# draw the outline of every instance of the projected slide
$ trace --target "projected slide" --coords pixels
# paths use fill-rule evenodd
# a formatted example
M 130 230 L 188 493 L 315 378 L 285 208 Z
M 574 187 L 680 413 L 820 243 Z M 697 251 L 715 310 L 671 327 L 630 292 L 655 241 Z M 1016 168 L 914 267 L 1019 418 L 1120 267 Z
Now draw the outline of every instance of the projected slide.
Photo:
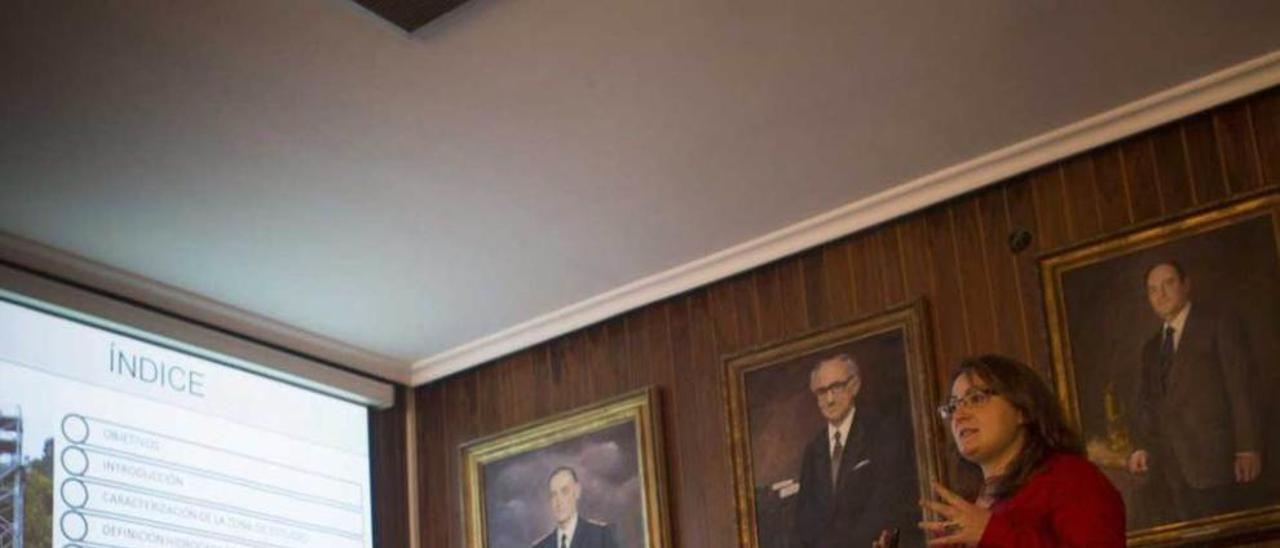
M 220 548 L 371 547 L 366 409 L 359 406 L 179 352 L 0 300 L 0 545 L 33 548 Z

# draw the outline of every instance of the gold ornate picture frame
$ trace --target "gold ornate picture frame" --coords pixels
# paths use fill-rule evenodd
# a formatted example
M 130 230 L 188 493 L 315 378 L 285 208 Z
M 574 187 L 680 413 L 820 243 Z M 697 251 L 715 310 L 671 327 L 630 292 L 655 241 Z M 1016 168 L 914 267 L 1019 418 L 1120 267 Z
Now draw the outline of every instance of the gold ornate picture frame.
M 1041 256 L 1039 260 L 1051 343 L 1055 386 L 1065 410 L 1086 441 L 1089 456 L 1120 490 L 1127 506 L 1130 545 L 1145 545 L 1207 541 L 1280 526 L 1280 431 L 1273 426 L 1280 417 L 1280 406 L 1262 395 L 1280 391 L 1280 194 L 1270 190 Z M 1261 472 L 1251 475 L 1241 461 L 1258 461 Z
M 607 535 L 619 546 L 670 548 L 661 431 L 658 412 L 659 398 L 656 388 L 648 387 L 467 443 L 461 447 L 461 483 L 465 545 L 471 548 L 525 548 L 542 545 L 558 529 L 550 501 L 550 488 L 570 481 L 576 485 L 576 536 Z
M 937 401 L 925 301 L 916 300 L 867 317 L 727 357 L 724 362 L 740 546 L 752 548 L 793 547 L 808 514 L 825 511 L 813 503 L 826 488 L 825 501 L 840 497 L 859 500 L 844 505 L 858 515 L 842 516 L 841 521 L 852 525 L 839 535 L 861 537 L 866 531 L 899 528 L 902 546 L 921 546 L 925 541 L 916 524 L 920 519 L 918 500 L 928 497 L 930 481 L 941 478 L 943 435 L 934 410 Z M 812 472 L 811 445 L 826 456 L 826 425 L 810 385 L 816 364 L 846 356 L 856 363 L 858 380 L 847 447 L 837 465 L 842 472 L 825 472 L 823 477 L 834 479 L 831 487 L 820 487 Z M 852 524 L 866 519 L 866 526 Z

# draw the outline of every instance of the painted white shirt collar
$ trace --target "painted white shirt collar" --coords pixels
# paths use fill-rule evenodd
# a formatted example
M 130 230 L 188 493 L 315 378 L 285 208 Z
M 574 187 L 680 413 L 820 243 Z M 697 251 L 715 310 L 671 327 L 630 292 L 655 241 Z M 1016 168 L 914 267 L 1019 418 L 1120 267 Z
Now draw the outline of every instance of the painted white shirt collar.
M 569 520 L 567 525 L 558 529 L 556 544 L 557 548 L 561 545 L 560 537 L 565 537 L 564 544 L 566 546 L 571 546 L 579 517 L 576 512 Z
M 827 423 L 827 437 L 829 454 L 834 451 L 835 441 L 838 438 L 842 447 L 847 446 L 847 438 L 857 409 L 852 407 L 846 417 L 836 426 Z
M 1165 322 L 1165 328 L 1172 327 L 1174 331 L 1173 342 L 1173 346 L 1176 353 L 1177 350 L 1184 331 L 1184 327 L 1192 304 L 1189 301 L 1182 309 L 1172 320 Z

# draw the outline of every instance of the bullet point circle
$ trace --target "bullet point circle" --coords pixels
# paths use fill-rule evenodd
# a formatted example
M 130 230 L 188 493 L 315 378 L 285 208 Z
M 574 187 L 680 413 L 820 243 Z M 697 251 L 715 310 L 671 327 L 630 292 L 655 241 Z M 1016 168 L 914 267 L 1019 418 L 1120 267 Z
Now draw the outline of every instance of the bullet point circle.
M 81 509 L 87 504 L 88 498 L 88 493 L 86 485 L 82 481 L 73 479 L 64 481 L 61 487 L 60 491 L 63 501 L 69 506 L 76 509 Z
M 69 441 L 73 443 L 83 443 L 88 439 L 90 432 L 89 426 L 86 420 L 83 416 L 75 414 L 68 414 L 63 418 L 61 426 L 64 437 Z
M 60 521 L 60 526 L 64 537 L 74 541 L 82 541 L 87 535 L 89 527 L 86 520 L 83 515 L 77 512 L 65 512 Z
M 65 471 L 73 475 L 78 476 L 82 475 L 88 470 L 89 464 L 88 458 L 84 451 L 77 447 L 70 447 L 63 450 L 61 454 L 61 462 Z

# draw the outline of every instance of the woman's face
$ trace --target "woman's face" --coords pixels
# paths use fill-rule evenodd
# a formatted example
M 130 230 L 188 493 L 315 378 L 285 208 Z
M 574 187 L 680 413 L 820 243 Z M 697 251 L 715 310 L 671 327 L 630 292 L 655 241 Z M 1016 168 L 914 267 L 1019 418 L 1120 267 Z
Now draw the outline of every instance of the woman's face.
M 1015 457 L 1022 446 L 1024 433 L 1022 425 L 1025 421 L 1023 414 L 1003 396 L 992 393 L 985 382 L 976 376 L 962 374 L 954 382 L 951 391 L 951 401 L 958 404 L 950 419 L 951 432 L 961 455 L 966 459 L 982 467 L 987 476 L 1002 473 L 1005 466 Z

